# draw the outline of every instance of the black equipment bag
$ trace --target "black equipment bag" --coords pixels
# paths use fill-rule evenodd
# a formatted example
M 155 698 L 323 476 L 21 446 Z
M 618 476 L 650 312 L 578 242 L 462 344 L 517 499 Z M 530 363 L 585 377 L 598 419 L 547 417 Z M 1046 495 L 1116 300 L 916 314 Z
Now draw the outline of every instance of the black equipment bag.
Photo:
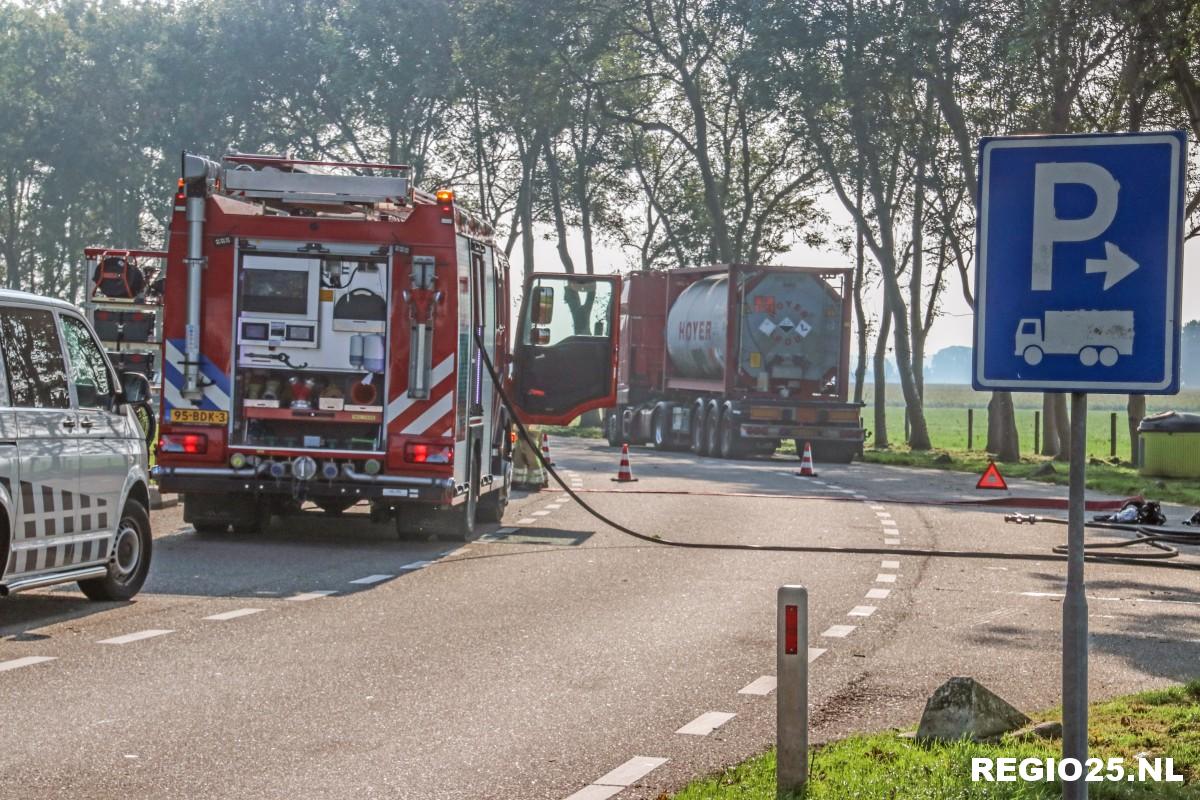
M 97 290 L 108 298 L 131 299 L 140 295 L 145 285 L 144 275 L 140 268 L 130 263 L 126 258 L 119 256 L 110 256 L 102 259 L 96 268 L 93 278 Z
M 360 287 L 343 294 L 335 304 L 332 318 L 344 320 L 386 321 L 386 303 L 383 297 L 369 289 Z

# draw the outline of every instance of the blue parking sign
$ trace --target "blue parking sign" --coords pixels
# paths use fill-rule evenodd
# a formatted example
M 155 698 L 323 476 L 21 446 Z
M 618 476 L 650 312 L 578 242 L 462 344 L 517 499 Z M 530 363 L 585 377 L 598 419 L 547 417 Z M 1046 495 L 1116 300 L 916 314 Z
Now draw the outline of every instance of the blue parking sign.
M 1178 392 L 1186 137 L 1182 131 L 1153 133 L 1034 136 L 985 138 L 980 143 L 973 385 L 977 390 L 1076 391 L 1171 394 Z

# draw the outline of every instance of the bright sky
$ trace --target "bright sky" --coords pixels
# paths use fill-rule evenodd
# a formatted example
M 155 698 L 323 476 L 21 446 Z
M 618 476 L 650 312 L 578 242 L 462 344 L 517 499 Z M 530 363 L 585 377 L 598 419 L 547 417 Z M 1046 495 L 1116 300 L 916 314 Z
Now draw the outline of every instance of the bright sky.
M 942 315 L 932 327 L 927 345 L 927 358 L 946 346 L 971 345 L 973 333 L 973 316 L 962 296 L 958 274 L 947 273 L 948 282 L 943 291 Z M 1200 318 L 1200 241 L 1192 239 L 1185 246 L 1183 304 L 1183 322 Z M 779 264 L 804 266 L 852 266 L 852 262 L 833 245 L 813 250 L 801 244 L 793 248 L 788 258 L 779 259 Z M 625 271 L 629 269 L 627 255 L 619 249 L 599 243 L 595 251 L 600 272 Z M 535 248 L 536 268 L 541 271 L 561 271 L 561 265 L 553 240 L 538 238 Z M 837 226 L 850 227 L 851 219 L 834 195 L 829 195 L 822 202 L 831 220 L 826 239 L 837 239 Z M 582 241 L 578 235 L 572 235 L 570 245 L 577 264 L 582 264 Z M 868 309 L 878 308 L 881 303 L 878 289 L 870 289 L 866 301 Z

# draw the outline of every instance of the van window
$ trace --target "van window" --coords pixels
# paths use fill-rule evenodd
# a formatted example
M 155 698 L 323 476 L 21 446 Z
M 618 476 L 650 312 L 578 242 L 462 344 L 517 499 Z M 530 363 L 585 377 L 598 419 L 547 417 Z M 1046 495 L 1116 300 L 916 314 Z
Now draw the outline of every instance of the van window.
M 115 394 L 112 377 L 102 352 L 85 324 L 77 318 L 65 314 L 61 316 L 68 358 L 70 362 L 72 380 L 75 386 L 78 405 L 83 408 L 112 409 Z
M 0 340 L 7 372 L 13 407 L 57 409 L 69 409 L 70 403 L 65 364 L 54 316 L 50 311 L 41 309 L 11 307 L 0 309 Z

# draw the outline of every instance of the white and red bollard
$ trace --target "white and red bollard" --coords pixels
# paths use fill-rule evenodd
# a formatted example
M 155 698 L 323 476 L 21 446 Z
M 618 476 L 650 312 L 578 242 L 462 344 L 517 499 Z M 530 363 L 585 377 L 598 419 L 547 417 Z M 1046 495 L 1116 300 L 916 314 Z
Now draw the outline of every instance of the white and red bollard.
M 796 474 L 803 477 L 817 477 L 814 467 L 811 444 L 805 441 L 801 464 L 801 468 Z
M 551 456 L 550 449 L 549 438 L 547 433 L 543 432 L 541 440 L 541 453 L 543 461 L 546 466 L 554 466 L 554 462 Z

